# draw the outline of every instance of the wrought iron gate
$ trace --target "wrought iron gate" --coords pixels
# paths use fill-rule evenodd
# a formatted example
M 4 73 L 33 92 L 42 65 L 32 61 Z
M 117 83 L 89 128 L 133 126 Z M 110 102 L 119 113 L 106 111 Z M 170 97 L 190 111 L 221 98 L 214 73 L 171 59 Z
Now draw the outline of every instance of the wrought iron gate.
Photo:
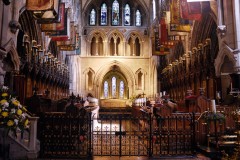
M 144 114 L 141 116 L 135 117 L 131 115 L 105 115 L 98 119 L 93 118 L 92 131 L 92 149 L 93 155 L 104 156 L 150 156 L 159 157 L 163 156 L 186 155 L 193 155 L 195 148 L 195 139 L 194 114 L 176 114 L 172 116 L 164 117 L 156 117 L 149 114 Z
M 149 121 L 148 117 L 141 117 L 141 121 L 138 117 L 132 117 L 129 115 L 105 115 L 98 119 L 93 119 L 92 131 L 92 135 L 93 155 L 106 156 L 140 156 L 144 155 L 144 156 L 148 155 L 150 147 L 149 141 L 150 137 L 149 136 L 149 126 L 144 126 L 148 124 L 143 121 Z
M 41 158 L 62 158 L 66 159 L 71 158 L 83 158 L 91 156 L 91 122 L 91 115 L 87 114 L 79 114 L 76 116 L 69 115 L 65 113 L 59 112 L 53 113 L 45 113 L 40 119 L 40 133 L 39 138 L 41 142 L 41 146 L 40 153 Z
M 42 119 L 41 124 L 41 132 L 40 136 L 41 144 L 41 158 L 78 158 L 89 157 L 93 155 L 100 156 L 151 156 L 155 157 L 181 155 L 190 155 L 194 154 L 195 144 L 195 139 L 194 114 L 178 114 L 166 117 L 157 117 L 147 114 L 137 117 L 130 114 L 126 114 L 118 115 L 114 114 L 104 115 L 99 118 L 96 118 L 90 114 L 80 115 L 74 117 L 63 113 L 46 113 Z

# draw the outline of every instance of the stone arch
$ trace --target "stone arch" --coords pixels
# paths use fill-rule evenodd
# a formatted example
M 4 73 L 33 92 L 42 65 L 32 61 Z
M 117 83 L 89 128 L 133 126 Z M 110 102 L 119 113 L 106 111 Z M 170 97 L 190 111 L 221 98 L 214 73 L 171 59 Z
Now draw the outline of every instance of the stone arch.
M 133 31 L 129 33 L 128 33 L 126 37 L 126 46 L 125 50 L 127 51 L 125 51 L 126 55 L 133 55 L 142 56 L 143 54 L 143 35 L 139 34 L 137 31 Z M 131 44 L 132 39 L 134 42 L 134 44 Z M 133 52 L 137 52 L 135 53 L 131 53 L 131 50 Z M 130 53 L 128 53 L 129 51 Z
M 13 40 L 14 39 L 11 39 L 3 46 L 8 54 L 10 54 L 12 63 L 13 63 L 14 69 L 15 71 L 19 71 L 20 65 L 20 61 L 17 50 L 16 49 L 15 44 Z
M 97 34 L 99 34 L 102 38 L 104 40 L 108 39 L 107 38 L 105 32 L 101 30 L 93 30 L 88 34 L 87 41 L 90 42 L 91 42 L 92 38 Z
M 233 66 L 235 66 L 236 60 L 235 60 L 233 52 L 234 52 L 231 48 L 224 43 L 225 44 L 222 44 L 221 50 L 220 50 L 216 59 L 215 60 L 215 64 L 214 64 L 215 66 L 216 76 L 220 76 L 221 74 L 221 68 L 225 61 L 225 57 L 228 57 L 229 61 L 232 62 Z M 234 68 L 232 68 L 232 71 L 234 71 Z
M 103 31 L 99 30 L 94 30 L 92 31 L 91 31 L 87 38 L 87 41 L 88 45 L 87 43 L 88 52 L 87 50 L 88 55 L 92 55 L 92 42 L 94 38 L 99 39 L 97 40 L 101 39 L 100 45 L 97 47 L 99 51 L 96 52 L 101 53 L 96 55 L 101 55 L 102 57 L 103 53 L 104 55 L 106 51 L 105 50 L 105 45 L 106 47 L 105 43 L 106 39 L 107 39 L 105 33 Z
M 131 70 L 131 69 L 127 67 L 127 66 L 122 63 L 118 61 L 115 60 L 111 62 L 100 67 L 100 69 L 96 72 L 94 80 L 94 85 L 96 85 L 96 92 L 99 94 L 96 94 L 98 98 L 100 95 L 100 90 L 102 87 L 102 82 L 104 78 L 105 75 L 110 71 L 111 71 L 113 66 L 117 66 L 119 69 L 118 71 L 122 73 L 125 77 L 127 81 L 128 86 L 127 86 L 129 89 L 129 95 L 133 94 L 133 92 L 135 89 L 135 78 L 134 74 Z
M 135 73 L 136 78 L 134 79 L 137 81 L 135 81 L 137 89 L 140 90 L 144 90 L 145 88 L 144 84 L 146 83 L 144 82 L 146 77 L 147 72 L 143 69 L 141 68 L 139 68 Z
M 85 77 L 85 88 L 86 86 L 85 90 L 90 91 L 94 90 L 94 83 L 95 71 L 91 68 L 90 67 L 88 68 L 83 72 Z
M 109 33 L 108 38 L 108 43 L 110 41 L 112 37 L 117 36 L 119 37 L 121 41 L 125 41 L 124 35 L 118 30 L 116 29 L 114 30 L 113 30 Z
M 108 41 L 107 41 L 109 45 L 109 55 L 120 56 L 124 55 L 125 50 L 124 46 L 125 44 L 125 40 L 124 36 L 120 31 L 115 29 L 116 30 L 111 31 L 108 36 Z

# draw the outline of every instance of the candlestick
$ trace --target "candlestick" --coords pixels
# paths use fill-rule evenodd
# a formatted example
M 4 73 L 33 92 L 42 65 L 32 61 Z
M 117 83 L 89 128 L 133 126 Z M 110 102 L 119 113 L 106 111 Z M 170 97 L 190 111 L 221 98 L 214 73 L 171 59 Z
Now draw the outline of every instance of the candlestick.
M 216 107 L 215 100 L 211 100 L 212 110 L 213 113 L 216 113 Z

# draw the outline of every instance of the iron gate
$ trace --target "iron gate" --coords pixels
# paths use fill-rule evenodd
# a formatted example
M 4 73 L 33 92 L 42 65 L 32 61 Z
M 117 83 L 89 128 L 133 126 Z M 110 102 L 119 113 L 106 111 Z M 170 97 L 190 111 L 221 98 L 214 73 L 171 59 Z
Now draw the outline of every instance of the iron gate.
M 92 149 L 93 155 L 104 156 L 150 156 L 159 157 L 163 156 L 186 155 L 193 155 L 195 151 L 195 137 L 194 114 L 176 114 L 171 116 L 165 117 L 156 117 L 150 114 L 143 114 L 140 116 L 124 115 L 113 115 L 103 115 L 100 119 L 92 118 Z
M 100 156 L 151 156 L 155 157 L 181 155 L 193 155 L 195 147 L 195 139 L 194 114 L 178 114 L 166 117 L 157 117 L 147 114 L 137 117 L 130 114 L 124 115 L 116 115 L 114 114 L 104 115 L 98 118 L 89 114 L 82 116 L 71 116 L 64 113 L 45 113 L 41 123 L 41 154 L 41 158 L 78 158 L 89 157 L 93 155 Z

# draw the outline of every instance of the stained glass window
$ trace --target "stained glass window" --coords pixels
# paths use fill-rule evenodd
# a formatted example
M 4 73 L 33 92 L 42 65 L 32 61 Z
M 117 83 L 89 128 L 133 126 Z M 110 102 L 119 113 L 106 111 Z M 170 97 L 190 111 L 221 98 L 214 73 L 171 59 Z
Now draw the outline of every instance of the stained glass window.
M 130 26 L 130 6 L 127 4 L 126 3 L 124 10 L 124 25 L 129 26 Z
M 106 80 L 104 83 L 104 98 L 108 98 L 108 82 Z
M 141 26 L 141 14 L 139 10 L 137 10 L 136 13 L 136 26 Z
M 92 8 L 90 15 L 90 25 L 96 25 L 96 11 L 93 9 Z
M 107 25 L 107 6 L 104 2 L 101 7 L 101 25 Z
M 152 1 L 153 9 L 153 19 L 157 18 L 156 17 L 156 5 L 155 0 Z
M 116 77 L 113 77 L 112 80 L 112 98 L 116 98 Z
M 119 25 L 119 4 L 117 0 L 114 0 L 113 4 L 112 5 L 112 25 Z
M 120 89 L 120 98 L 124 98 L 124 82 L 122 81 L 120 81 L 120 87 L 119 85 Z

